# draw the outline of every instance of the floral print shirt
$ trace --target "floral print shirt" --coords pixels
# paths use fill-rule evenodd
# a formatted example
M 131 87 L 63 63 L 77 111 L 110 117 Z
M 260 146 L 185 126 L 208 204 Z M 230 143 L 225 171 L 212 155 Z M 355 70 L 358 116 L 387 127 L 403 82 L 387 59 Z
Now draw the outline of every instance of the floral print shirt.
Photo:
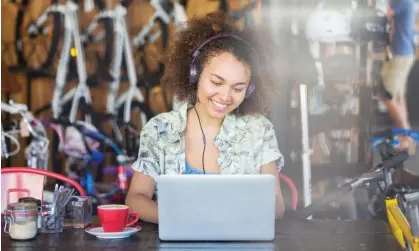
M 228 114 L 224 120 L 219 133 L 215 138 L 214 143 L 219 150 L 219 154 L 218 163 L 220 168 L 221 174 L 260 174 L 260 167 L 275 160 L 278 171 L 281 170 L 284 164 L 283 156 L 278 148 L 277 139 L 272 124 L 268 119 L 261 115 L 254 115 L 236 116 L 233 114 Z M 154 117 L 144 126 L 140 135 L 140 143 L 138 159 L 132 165 L 133 170 L 140 172 L 151 177 L 156 181 L 158 176 L 164 174 L 183 174 L 185 171 L 185 140 L 184 133 L 186 128 L 187 112 L 188 108 L 193 107 L 189 104 L 183 104 L 178 110 L 160 114 Z

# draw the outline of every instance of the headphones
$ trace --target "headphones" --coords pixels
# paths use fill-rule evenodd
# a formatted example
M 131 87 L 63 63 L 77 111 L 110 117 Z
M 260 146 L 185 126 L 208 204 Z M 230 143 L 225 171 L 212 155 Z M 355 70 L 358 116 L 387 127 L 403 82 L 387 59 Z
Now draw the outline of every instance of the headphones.
M 256 50 L 254 48 L 248 41 L 241 37 L 233 34 L 220 34 L 213 36 L 208 39 L 201 44 L 200 46 L 195 49 L 192 55 L 192 60 L 190 66 L 190 72 L 189 77 L 191 86 L 192 85 L 197 85 L 199 78 L 198 72 L 198 68 L 195 62 L 195 61 L 201 50 L 203 46 L 212 41 L 221 38 L 230 37 L 242 42 L 245 44 L 256 54 Z M 253 93 L 256 88 L 256 86 L 252 83 L 250 83 L 246 91 L 245 98 L 248 98 Z

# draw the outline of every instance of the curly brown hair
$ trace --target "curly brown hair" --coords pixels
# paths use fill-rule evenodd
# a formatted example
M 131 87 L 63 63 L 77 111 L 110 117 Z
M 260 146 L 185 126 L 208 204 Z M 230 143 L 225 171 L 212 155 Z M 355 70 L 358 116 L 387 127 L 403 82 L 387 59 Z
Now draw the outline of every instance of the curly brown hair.
M 256 89 L 249 98 L 245 99 L 235 111 L 237 115 L 241 115 L 258 113 L 266 115 L 270 106 L 270 97 L 273 92 L 273 77 L 274 69 L 270 69 L 265 51 L 269 49 L 266 44 L 266 38 L 262 38 L 256 29 L 248 29 L 244 31 L 238 30 L 231 19 L 223 12 L 214 12 L 207 15 L 203 18 L 195 18 L 191 19 L 182 27 L 177 32 L 167 51 L 167 62 L 162 80 L 162 85 L 168 87 L 172 87 L 174 93 L 180 101 L 186 101 L 192 104 L 196 104 L 197 85 L 191 85 L 189 75 L 193 51 L 205 41 L 211 37 L 220 34 L 232 33 L 245 39 L 252 45 L 253 49 L 246 44 L 230 37 L 226 37 L 214 40 L 206 44 L 201 50 L 195 62 L 198 67 L 198 74 L 200 75 L 202 70 L 211 57 L 216 56 L 224 52 L 230 52 L 240 61 L 251 67 L 251 81 L 256 87 Z

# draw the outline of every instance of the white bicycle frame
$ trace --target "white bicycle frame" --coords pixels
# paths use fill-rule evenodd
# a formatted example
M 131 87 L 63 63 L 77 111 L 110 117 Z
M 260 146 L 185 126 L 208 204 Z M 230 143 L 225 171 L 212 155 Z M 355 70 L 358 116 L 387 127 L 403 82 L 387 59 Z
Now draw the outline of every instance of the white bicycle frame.
M 186 13 L 182 5 L 177 2 L 174 2 L 174 7 L 172 13 L 167 13 L 161 5 L 159 0 L 151 0 L 150 3 L 154 10 L 154 12 L 148 23 L 144 26 L 140 32 L 134 37 L 132 41 L 135 48 L 138 48 L 146 44 L 147 42 L 152 43 L 161 36 L 161 31 L 159 30 L 150 35 L 149 35 L 152 29 L 155 25 L 158 18 L 160 18 L 166 25 L 170 23 L 172 19 L 174 20 L 176 25 L 184 24 L 187 20 Z
M 126 18 L 127 10 L 124 6 L 118 4 L 114 11 L 114 30 L 115 34 L 114 51 L 114 59 L 112 67 L 112 76 L 114 79 L 109 89 L 107 103 L 107 111 L 112 114 L 116 114 L 120 106 L 124 105 L 124 109 L 123 120 L 126 122 L 130 122 L 131 118 L 131 105 L 134 98 L 143 103 L 145 100 L 140 90 L 137 86 L 137 78 L 131 46 L 125 18 Z M 124 93 L 117 97 L 120 86 L 120 75 L 122 61 L 123 52 L 126 60 L 129 84 L 129 88 Z M 147 119 L 145 113 L 141 111 L 141 121 L 142 125 L 146 125 Z
M 35 23 L 35 24 L 29 26 L 27 32 L 30 34 L 35 34 L 38 32 L 37 27 L 41 27 L 48 19 L 48 16 L 52 13 L 53 13 L 57 12 L 63 14 L 61 15 L 65 15 L 66 8 L 65 5 L 64 5 L 56 3 L 54 4 L 53 4 L 44 11 L 37 19 Z M 48 27 L 41 32 L 43 34 L 47 34 L 49 31 Z
M 87 104 L 92 103 L 91 98 L 90 91 L 86 83 L 87 77 L 84 54 L 84 49 L 81 42 L 79 28 L 78 11 L 80 7 L 71 0 L 66 3 L 65 10 L 65 15 L 64 26 L 65 26 L 62 52 L 60 58 L 56 76 L 56 85 L 54 91 L 52 102 L 53 118 L 58 118 L 62 112 L 62 106 L 71 100 L 72 102 L 69 118 L 70 122 L 75 122 L 80 99 L 84 98 Z M 73 88 L 63 95 L 63 93 L 68 71 L 67 66 L 69 62 L 70 52 L 74 43 L 77 54 L 76 63 L 77 61 L 77 69 L 79 81 L 77 87 Z M 90 122 L 90 117 L 86 115 L 87 122 Z

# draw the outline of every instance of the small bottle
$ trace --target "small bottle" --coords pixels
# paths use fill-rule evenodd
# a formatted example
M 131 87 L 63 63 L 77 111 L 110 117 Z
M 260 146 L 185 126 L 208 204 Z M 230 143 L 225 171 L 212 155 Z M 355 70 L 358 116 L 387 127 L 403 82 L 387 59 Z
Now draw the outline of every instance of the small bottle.
M 26 240 L 34 238 L 38 232 L 37 222 L 38 216 L 38 206 L 34 203 L 19 202 L 11 204 L 7 205 L 7 210 L 5 210 L 4 215 L 5 219 L 4 232 L 9 234 L 12 239 L 19 240 Z

